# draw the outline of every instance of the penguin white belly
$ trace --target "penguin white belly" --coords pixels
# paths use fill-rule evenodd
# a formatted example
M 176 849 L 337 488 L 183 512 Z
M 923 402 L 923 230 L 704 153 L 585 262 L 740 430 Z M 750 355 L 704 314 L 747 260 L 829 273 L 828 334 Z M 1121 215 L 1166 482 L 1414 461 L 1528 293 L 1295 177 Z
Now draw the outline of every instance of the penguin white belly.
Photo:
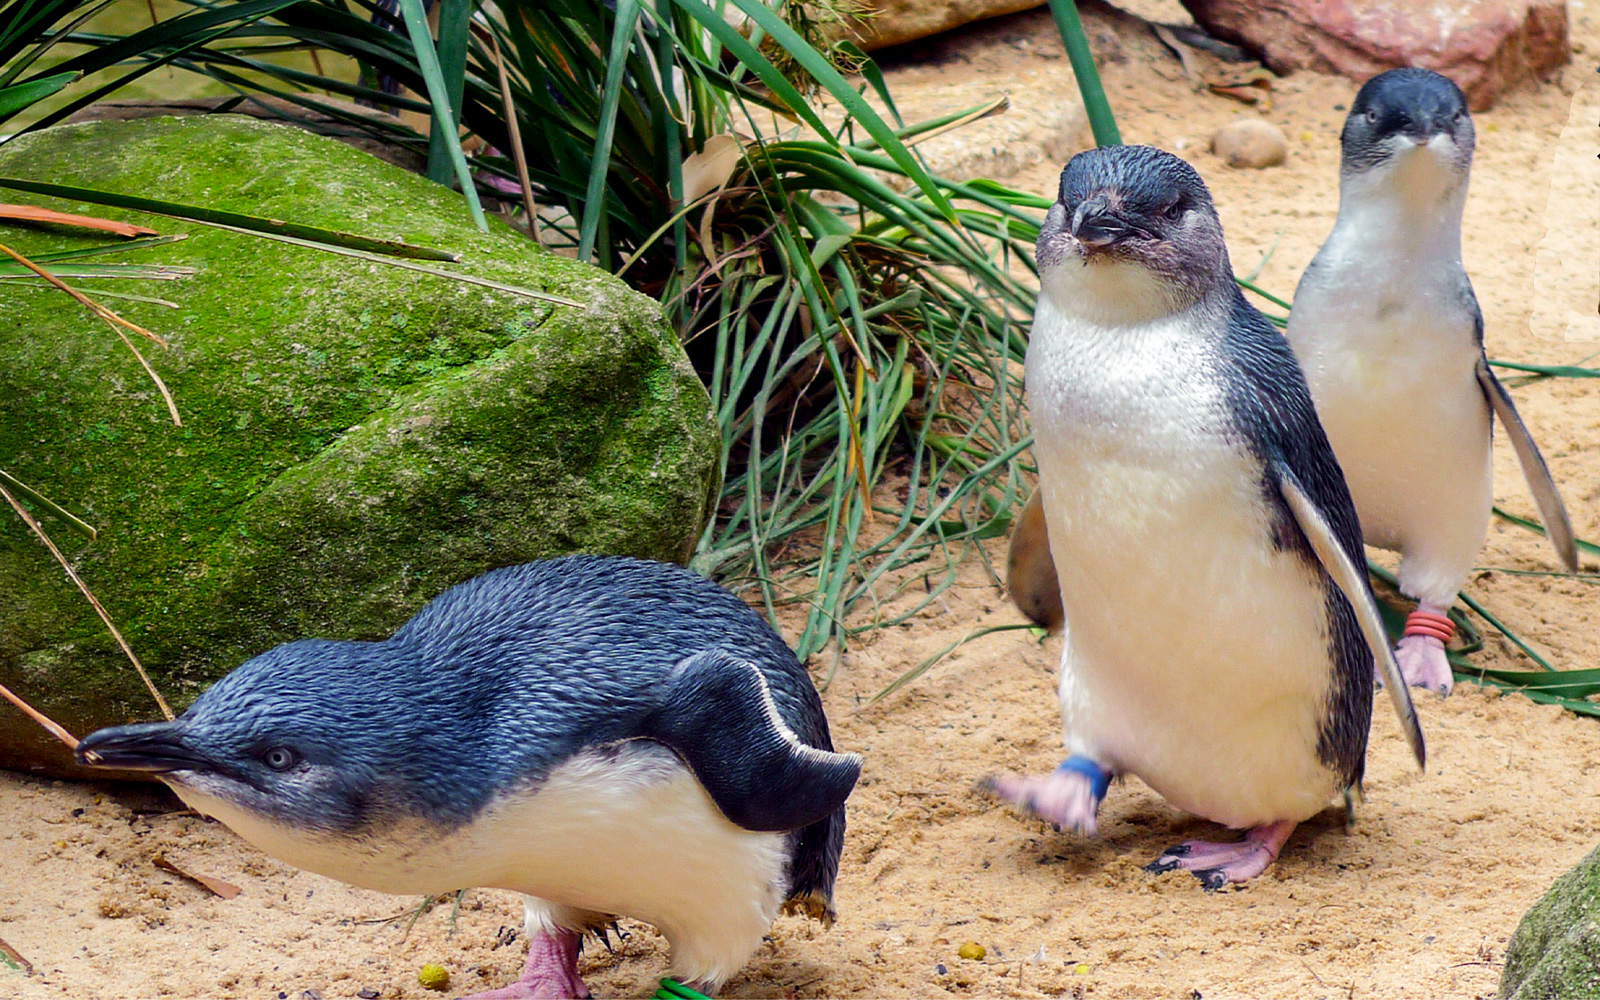
M 1469 314 L 1449 289 L 1378 287 L 1362 296 L 1333 281 L 1297 295 L 1288 335 L 1302 367 L 1326 433 L 1343 470 L 1368 544 L 1403 552 L 1402 589 L 1419 598 L 1449 605 L 1481 548 L 1493 498 L 1490 412 L 1474 372 L 1480 351 Z
M 1332 682 L 1324 580 L 1299 552 L 1276 548 L 1261 463 L 1230 430 L 1227 404 L 1214 376 L 1196 376 L 1210 366 L 1180 318 L 1135 332 L 1098 329 L 1066 319 L 1042 302 L 1027 360 L 1027 383 L 1051 548 L 1061 585 L 1066 622 L 1059 692 L 1068 749 L 1142 778 L 1177 807 L 1235 828 L 1310 817 L 1326 805 L 1340 782 L 1316 751 Z
M 195 809 L 214 816 L 267 853 L 297 866 L 364 887 L 401 894 L 438 893 L 476 885 L 514 890 L 574 909 L 633 917 L 655 925 L 673 946 L 673 970 L 686 980 L 723 981 L 741 969 L 769 929 L 786 895 L 788 862 L 786 835 L 743 830 L 726 819 L 694 776 L 671 751 L 652 741 L 635 741 L 581 754 L 555 768 L 544 780 L 499 798 L 468 824 L 441 837 L 424 830 L 397 829 L 363 839 L 320 837 L 280 826 L 190 787 L 173 787 Z

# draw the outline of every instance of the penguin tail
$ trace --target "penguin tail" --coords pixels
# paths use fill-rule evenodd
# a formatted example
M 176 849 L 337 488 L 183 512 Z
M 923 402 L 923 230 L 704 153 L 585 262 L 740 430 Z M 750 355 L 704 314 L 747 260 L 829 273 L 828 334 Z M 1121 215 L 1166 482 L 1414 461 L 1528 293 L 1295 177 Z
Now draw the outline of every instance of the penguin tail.
M 665 681 L 661 699 L 639 734 L 667 745 L 686 763 L 720 810 L 733 823 L 747 830 L 777 832 L 796 830 L 823 821 L 841 807 L 860 775 L 861 757 L 813 748 L 801 742 L 779 713 L 764 675 L 756 665 L 717 648 L 696 653 L 679 663 Z
M 825 928 L 831 927 L 837 916 L 830 899 L 818 891 L 813 890 L 790 896 L 783 905 L 782 912 L 786 914 L 806 916 L 821 922 Z

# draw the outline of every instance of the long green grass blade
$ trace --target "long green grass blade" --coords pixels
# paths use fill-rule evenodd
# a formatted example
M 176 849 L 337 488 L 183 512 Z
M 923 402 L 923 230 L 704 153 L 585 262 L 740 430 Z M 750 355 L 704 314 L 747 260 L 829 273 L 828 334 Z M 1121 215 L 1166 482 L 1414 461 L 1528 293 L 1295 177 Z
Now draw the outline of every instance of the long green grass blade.
M 121 208 L 257 233 L 292 236 L 300 239 L 379 254 L 417 259 L 454 262 L 460 259 L 458 254 L 398 241 L 384 240 L 297 223 L 100 190 L 0 176 L 0 187 L 69 200 Z
M 1111 146 L 1123 144 L 1097 71 L 1076 7 L 1075 0 L 1050 0 L 1049 5 L 1055 19 L 1077 81 L 1097 146 Z
M 488 288 L 561 306 L 583 308 L 583 303 L 561 296 L 497 281 L 462 272 L 454 272 L 387 255 L 275 233 L 246 230 L 220 224 L 210 223 L 219 228 L 333 254 L 354 257 L 378 263 Z
M 96 529 L 25 484 L 0 469 L 0 483 L 37 504 L 79 534 L 92 541 L 97 538 Z
M 760 0 L 731 0 L 738 9 L 788 53 L 871 135 L 908 179 L 917 186 L 947 221 L 955 222 L 954 211 L 945 195 L 890 128 L 862 97 L 831 65 Z M 743 66 L 758 76 L 782 102 L 822 136 L 831 134 L 801 95 L 765 57 L 703 0 L 673 0 L 731 51 Z
M 78 74 L 66 72 L 0 88 L 0 119 L 7 118 L 15 114 L 60 90 L 78 78 Z
M 967 643 L 983 636 L 1003 631 L 1028 630 L 1043 635 L 1043 631 L 1029 623 L 1012 623 L 973 630 L 961 638 L 946 645 L 905 672 L 870 698 L 862 707 L 868 707 L 897 692 L 925 674 L 946 657 Z
M 593 157 L 589 172 L 584 203 L 584 211 L 577 256 L 579 260 L 591 260 L 601 225 L 607 210 L 605 192 L 606 180 L 611 168 L 611 154 L 623 78 L 627 70 L 627 54 L 632 44 L 640 12 L 640 0 L 618 0 L 600 109 Z
M 1547 535 L 1545 528 L 1540 524 L 1531 520 L 1509 513 L 1496 505 L 1491 508 L 1493 514 L 1503 520 L 1543 537 Z M 1576 546 L 1579 551 L 1594 555 L 1600 556 L 1600 545 L 1581 539 L 1576 539 Z M 1555 575 L 1571 575 L 1563 573 Z
M 1600 378 L 1600 369 L 1569 365 L 1539 365 L 1489 359 L 1488 363 L 1493 366 L 1506 369 L 1554 377 L 1579 378 Z
M 420 0 L 398 0 L 410 36 L 419 68 L 424 80 L 438 130 L 475 225 L 487 233 L 487 224 L 457 133 L 457 118 L 450 106 L 448 85 L 443 75 L 428 27 L 426 15 Z
M 469 28 L 472 14 L 472 0 L 439 0 L 437 55 L 447 101 L 451 111 L 450 125 L 460 122 L 463 103 Z M 436 116 L 430 122 L 428 176 L 437 183 L 448 186 L 455 173 L 453 156 L 450 150 L 450 141 L 454 134 L 447 129 L 447 123 Z
M 111 278 L 137 280 L 175 280 L 192 276 L 196 272 L 194 267 L 167 265 L 120 264 L 69 264 L 65 266 L 54 266 L 49 269 L 55 276 L 65 278 Z M 33 279 L 37 277 L 34 272 L 9 261 L 0 262 L 0 280 Z

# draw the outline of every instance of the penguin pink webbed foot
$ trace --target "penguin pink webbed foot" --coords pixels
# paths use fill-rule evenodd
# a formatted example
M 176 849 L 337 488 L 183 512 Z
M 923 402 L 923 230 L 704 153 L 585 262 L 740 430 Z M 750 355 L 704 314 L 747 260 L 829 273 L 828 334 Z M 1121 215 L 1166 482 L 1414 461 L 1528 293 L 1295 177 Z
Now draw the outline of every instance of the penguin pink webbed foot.
M 1093 837 L 1097 832 L 1096 814 L 1110 781 L 1111 772 L 1080 755 L 1072 755 L 1048 776 L 999 775 L 986 779 L 981 786 L 984 790 L 1024 811 L 1037 815 L 1057 828 Z
M 1395 658 L 1408 687 L 1431 690 L 1447 697 L 1453 688 L 1453 672 L 1447 657 L 1445 644 L 1454 633 L 1454 625 L 1447 616 L 1447 607 L 1421 602 L 1408 618 L 1402 639 L 1395 648 Z M 1382 686 L 1381 671 L 1378 676 L 1378 685 Z
M 1262 873 L 1277 858 L 1282 847 L 1298 824 L 1293 821 L 1282 821 L 1252 828 L 1241 841 L 1230 843 L 1187 841 L 1168 849 L 1144 869 L 1155 874 L 1181 869 L 1188 871 L 1199 879 L 1207 892 L 1215 892 L 1230 883 L 1242 883 Z
M 1443 642 L 1433 636 L 1409 635 L 1402 638 L 1395 650 L 1396 660 L 1408 686 L 1415 688 L 1425 688 L 1446 697 L 1451 692 L 1453 685 L 1453 673 L 1448 661 Z
M 564 929 L 535 933 L 530 937 L 527 957 L 523 973 L 518 980 L 504 987 L 470 996 L 465 1000 L 556 1000 L 560 998 L 589 998 L 591 994 L 578 974 L 577 959 L 581 937 L 580 932 Z

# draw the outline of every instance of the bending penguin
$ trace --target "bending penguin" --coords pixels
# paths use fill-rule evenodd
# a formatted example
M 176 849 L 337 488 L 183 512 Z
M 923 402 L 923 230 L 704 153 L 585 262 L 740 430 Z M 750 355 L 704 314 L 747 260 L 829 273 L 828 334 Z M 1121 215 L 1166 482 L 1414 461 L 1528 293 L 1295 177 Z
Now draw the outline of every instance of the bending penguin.
M 1212 198 L 1197 173 L 1181 159 L 1153 148 L 1124 146 L 1085 151 L 1068 162 L 1037 242 L 1041 290 L 1026 360 L 1026 380 L 1039 474 L 1036 510 L 1013 541 L 1010 575 L 1025 610 L 1060 614 L 1064 635 L 1059 690 L 1068 758 L 1048 777 L 992 777 L 989 790 L 1061 827 L 1091 835 L 1112 776 L 1133 773 L 1182 810 L 1248 833 L 1237 843 L 1186 842 L 1169 849 L 1149 867 L 1154 871 L 1189 870 L 1209 889 L 1248 880 L 1271 864 L 1295 826 L 1362 781 L 1372 702 L 1374 663 L 1392 679 L 1398 675 L 1365 573 L 1357 517 L 1287 341 L 1237 291 Z M 1422 734 L 1404 685 L 1389 684 L 1389 696 L 1420 766 L 1424 758 Z
M 1409 618 L 1396 654 L 1407 683 L 1448 694 L 1453 680 L 1444 647 L 1455 627 L 1446 616 L 1482 545 L 1493 503 L 1491 421 L 1497 415 L 1509 436 L 1562 566 L 1573 572 L 1578 566 L 1572 526 L 1540 452 L 1485 358 L 1482 316 L 1461 259 L 1461 223 L 1476 136 L 1462 93 L 1446 76 L 1412 67 L 1379 74 L 1359 89 L 1341 134 L 1340 206 L 1334 228 L 1298 283 L 1287 331 L 1358 509 L 1368 544 L 1401 552 L 1399 588 L 1419 605 Z
M 671 943 L 674 974 L 712 992 L 747 962 L 782 907 L 828 920 L 845 824 L 844 803 L 859 775 L 860 757 L 833 752 L 821 701 L 807 674 L 778 634 L 736 597 L 678 567 L 630 559 L 578 556 L 497 570 L 452 588 L 428 604 L 390 638 L 379 642 L 297 641 L 255 657 L 215 683 L 176 721 L 116 727 L 93 732 L 77 748 L 80 763 L 154 772 L 194 809 L 217 818 L 263 851 L 295 866 L 378 891 L 422 895 L 478 885 L 524 892 L 529 951 L 521 980 L 486 997 L 589 996 L 575 966 L 581 935 L 625 915 L 653 923 Z

